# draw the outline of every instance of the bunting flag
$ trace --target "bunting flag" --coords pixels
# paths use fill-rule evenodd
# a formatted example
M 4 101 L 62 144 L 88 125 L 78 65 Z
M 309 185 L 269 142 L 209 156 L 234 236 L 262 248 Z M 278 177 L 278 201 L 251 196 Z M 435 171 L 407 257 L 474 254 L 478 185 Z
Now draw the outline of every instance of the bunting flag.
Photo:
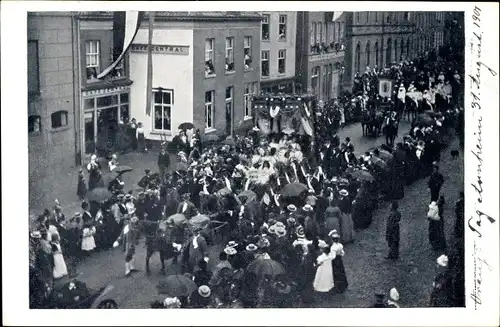
M 99 74 L 96 78 L 102 79 L 111 73 L 124 57 L 132 43 L 139 29 L 144 13 L 145 12 L 133 11 L 116 11 L 113 16 L 113 63 Z

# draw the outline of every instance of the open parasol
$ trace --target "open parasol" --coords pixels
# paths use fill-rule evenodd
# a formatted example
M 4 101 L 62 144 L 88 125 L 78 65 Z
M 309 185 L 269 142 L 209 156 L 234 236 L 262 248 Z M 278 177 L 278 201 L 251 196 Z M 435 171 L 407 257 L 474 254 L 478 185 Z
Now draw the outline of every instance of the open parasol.
M 189 167 L 188 166 L 187 164 L 182 162 L 178 162 L 175 167 L 175 170 L 178 171 L 187 171 Z
M 182 214 L 179 213 L 177 214 L 172 215 L 167 218 L 167 221 L 172 221 L 175 225 L 179 226 L 186 222 L 187 221 L 186 217 Z
M 356 179 L 360 181 L 374 181 L 374 177 L 368 172 L 363 170 L 356 170 L 351 173 L 351 176 Z
M 230 190 L 226 187 L 223 188 L 218 191 L 217 190 L 217 195 L 220 196 L 226 196 L 232 194 L 232 191 Z
M 210 222 L 210 218 L 205 215 L 201 214 L 198 214 L 190 219 L 189 222 L 190 225 L 195 228 L 200 228 L 204 229 Z
M 194 124 L 190 122 L 184 122 L 180 124 L 178 128 L 180 130 L 189 130 L 194 128 Z
M 87 200 L 89 201 L 98 202 L 102 202 L 107 200 L 112 197 L 112 193 L 105 188 L 98 188 L 94 189 L 88 193 L 87 194 Z
M 283 266 L 278 262 L 271 259 L 256 259 L 247 266 L 246 270 L 247 272 L 256 274 L 257 276 L 261 278 L 265 276 L 269 276 L 273 277 L 285 274 L 285 270 Z
M 301 195 L 304 192 L 308 190 L 307 186 L 301 183 L 292 183 L 284 186 L 282 190 L 281 195 L 284 197 L 293 197 Z
M 237 145 L 236 144 L 233 138 L 229 137 L 225 139 L 222 143 L 226 145 L 233 146 Z
M 157 291 L 161 294 L 167 295 L 173 297 L 177 297 L 188 296 L 192 294 L 197 288 L 197 286 L 192 279 L 188 278 L 187 276 L 183 275 L 175 274 L 177 275 L 172 275 L 168 276 L 165 280 L 160 282 L 157 286 Z
M 393 159 L 393 155 L 390 153 L 384 150 L 379 150 L 379 156 L 383 161 L 388 162 L 388 161 Z
M 134 169 L 128 166 L 122 165 L 120 166 L 118 166 L 112 171 L 117 173 L 120 174 L 132 171 Z
M 104 185 L 109 185 L 109 183 L 110 183 L 117 178 L 120 174 L 114 171 L 112 171 L 103 175 L 103 179 Z
M 257 195 L 254 191 L 250 190 L 246 190 L 238 194 L 238 198 L 246 200 L 243 202 L 247 203 L 253 200 L 257 199 Z

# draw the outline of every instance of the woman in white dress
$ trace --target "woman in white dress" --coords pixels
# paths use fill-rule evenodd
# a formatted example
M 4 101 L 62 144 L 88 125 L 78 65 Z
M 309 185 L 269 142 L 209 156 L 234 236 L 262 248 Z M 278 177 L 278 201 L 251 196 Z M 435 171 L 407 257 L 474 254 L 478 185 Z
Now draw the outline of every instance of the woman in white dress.
M 319 246 L 323 252 L 317 259 L 317 264 L 318 266 L 313 284 L 313 287 L 315 291 L 324 293 L 329 292 L 333 289 L 334 285 L 332 265 L 332 261 L 335 257 L 335 252 L 332 253 L 329 246 L 324 241 L 320 241 Z
M 84 253 L 90 254 L 90 252 L 94 250 L 96 247 L 94 236 L 96 232 L 96 228 L 90 223 L 84 226 L 82 233 L 82 239 L 81 248 Z
M 52 234 L 52 247 L 54 267 L 53 270 L 53 275 L 54 279 L 59 279 L 67 275 L 68 275 L 67 267 L 62 253 L 59 236 L 58 234 Z

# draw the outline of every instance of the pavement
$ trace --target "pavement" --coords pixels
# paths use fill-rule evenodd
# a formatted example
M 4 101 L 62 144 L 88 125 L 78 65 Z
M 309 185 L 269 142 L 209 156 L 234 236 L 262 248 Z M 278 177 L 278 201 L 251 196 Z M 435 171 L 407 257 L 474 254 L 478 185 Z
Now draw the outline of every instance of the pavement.
M 368 229 L 358 232 L 354 243 L 345 245 L 344 265 L 349 283 L 349 289 L 343 294 L 319 298 L 313 307 L 347 307 L 351 308 L 368 307 L 373 303 L 373 293 L 381 289 L 387 293 L 392 287 L 396 287 L 400 294 L 400 303 L 402 307 L 425 307 L 428 303 L 436 266 L 435 260 L 442 253 L 433 253 L 428 241 L 428 226 L 426 215 L 430 195 L 427 189 L 427 179 L 422 179 L 405 188 L 405 196 L 400 202 L 400 210 L 402 214 L 401 231 L 400 260 L 394 262 L 384 259 L 388 249 L 385 239 L 385 221 L 389 211 L 389 203 L 384 203 L 374 212 L 372 225 Z M 151 301 L 159 299 L 155 287 L 164 277 L 161 273 L 158 253 L 150 260 L 152 276 L 146 276 L 144 270 L 145 249 L 142 242 L 136 252 L 136 265 L 141 271 L 135 272 L 129 278 L 124 277 L 124 255 L 120 249 L 113 249 L 95 253 L 76 267 L 79 274 L 79 279 L 87 283 L 90 288 L 95 289 L 110 283 L 115 286 L 112 296 L 117 302 L 120 308 L 148 308 Z M 448 240 L 452 238 L 452 230 L 454 222 L 454 204 L 458 197 L 458 192 L 463 189 L 463 159 L 451 159 L 449 149 L 459 149 L 458 139 L 454 139 L 447 150 L 442 152 L 440 166 L 445 179 L 442 192 L 446 200 L 444 211 L 445 229 Z M 65 214 L 70 215 L 74 210 L 78 211 L 79 203 L 76 198 L 76 171 L 69 174 L 61 184 L 47 189 L 47 199 L 59 198 Z M 156 168 L 156 153 L 141 154 L 135 153 L 118 158 L 120 162 L 136 169 L 125 176 L 125 186 L 135 185 L 141 177 L 145 168 Z M 384 143 L 385 137 L 374 138 L 362 136 L 360 123 L 344 127 L 338 134 L 342 141 L 349 135 L 357 156 L 372 148 Z M 210 248 L 209 266 L 216 264 L 220 246 Z M 167 261 L 167 276 L 179 272 L 179 267 Z M 405 120 L 400 123 L 400 137 L 408 131 L 409 125 Z M 67 192 L 68 188 L 75 191 Z

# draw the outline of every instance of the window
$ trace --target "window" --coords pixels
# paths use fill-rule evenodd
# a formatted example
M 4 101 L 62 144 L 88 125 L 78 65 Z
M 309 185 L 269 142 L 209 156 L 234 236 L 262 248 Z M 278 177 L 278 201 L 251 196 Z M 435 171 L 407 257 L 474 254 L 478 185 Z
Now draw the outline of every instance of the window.
M 39 82 L 39 62 L 38 45 L 38 41 L 28 41 L 28 61 L 27 59 L 28 67 L 28 92 L 30 94 L 39 92 L 40 83 Z
M 400 60 L 404 60 L 403 59 L 402 57 L 404 56 L 404 40 L 401 40 L 400 43 Z
M 87 81 L 92 81 L 97 79 L 98 72 L 100 71 L 100 41 L 96 40 L 91 40 L 86 42 L 86 67 Z
M 356 22 L 354 23 L 359 24 L 360 20 L 360 13 L 358 12 L 356 12 Z
M 386 66 L 390 65 L 390 64 L 392 61 L 391 57 L 392 53 L 391 54 L 392 48 L 392 40 L 390 38 L 387 40 L 386 55 Z
M 269 51 L 267 50 L 261 52 L 261 73 L 262 77 L 269 77 Z
M 252 37 L 250 36 L 246 36 L 244 39 L 244 64 L 245 70 L 247 70 L 251 69 L 252 57 L 251 59 L 252 51 Z
M 234 72 L 234 53 L 233 51 L 234 39 L 233 37 L 230 37 L 226 38 L 226 46 L 225 61 L 226 59 L 225 66 L 226 72 Z
M 314 21 L 311 25 L 310 36 L 310 45 L 313 46 L 316 44 L 316 36 L 317 26 L 315 22 Z
M 154 123 L 154 130 L 159 131 L 171 131 L 171 117 L 173 102 L 173 90 L 159 89 L 153 89 Z
M 249 83 L 245 84 L 244 89 L 244 118 L 247 119 L 252 117 L 252 100 L 254 95 L 256 95 L 257 91 L 257 83 L 255 82 L 251 82 L 253 83 Z
M 278 51 L 278 73 L 280 74 L 284 74 L 286 69 L 286 50 L 284 49 L 282 49 Z
M 368 24 L 369 23 L 370 13 L 371 12 L 366 12 L 366 18 L 365 23 Z
M 374 49 L 375 53 L 375 61 L 374 66 L 378 66 L 379 64 L 379 51 L 378 42 L 376 42 L 375 45 Z
M 51 122 L 52 128 L 58 128 L 62 127 L 67 126 L 68 122 L 67 121 L 68 112 L 66 111 L 58 111 L 52 114 L 51 115 Z
M 317 94 L 319 85 L 319 84 L 320 67 L 318 66 L 317 66 L 312 69 L 311 82 L 311 87 L 313 91 L 313 93 Z
M 212 130 L 214 129 L 214 109 L 215 91 L 208 91 L 206 92 L 205 93 L 205 129 Z
M 205 42 L 205 76 L 213 76 L 215 75 L 214 62 L 214 39 L 206 39 Z
M 334 29 L 335 23 L 329 22 L 328 25 L 328 37 L 327 41 L 330 45 L 331 44 L 334 42 L 335 28 Z
M 226 87 L 225 96 L 225 100 L 226 120 L 226 134 L 231 135 L 233 126 L 232 127 L 233 115 L 233 87 Z
M 377 12 L 375 12 L 374 15 L 374 22 L 377 23 L 378 23 L 378 17 L 379 13 Z
M 323 30 L 323 26 L 321 22 L 320 23 L 319 21 L 317 26 L 318 26 L 316 38 L 316 43 L 319 44 L 322 42 Z
M 409 12 L 404 12 L 403 16 L 404 20 L 405 21 L 409 21 Z
M 262 40 L 269 40 L 270 22 L 270 15 L 268 14 L 264 14 L 262 18 Z
M 361 50 L 359 42 L 356 47 L 355 56 L 355 67 L 356 73 L 358 73 L 360 72 L 361 62 Z
M 371 57 L 370 59 L 371 53 L 370 42 L 368 41 L 366 45 L 366 50 L 365 48 L 366 56 L 366 65 L 364 66 L 369 67 L 370 67 L 371 63 Z
M 390 23 L 391 21 L 391 15 L 393 15 L 389 12 L 390 13 L 387 13 L 386 19 L 386 23 Z
M 341 38 L 341 25 L 339 21 L 337 24 L 337 37 L 335 42 L 340 42 Z
M 410 53 L 410 40 L 408 37 L 406 45 L 406 54 L 409 59 Z
M 287 16 L 285 15 L 279 15 L 279 40 L 286 40 L 287 28 L 287 24 L 286 19 L 287 21 Z
M 392 61 L 397 62 L 398 60 L 398 45 L 397 40 L 394 40 L 394 60 Z
M 40 132 L 41 130 L 41 117 L 36 115 L 32 115 L 28 117 L 28 133 L 31 134 L 35 134 Z

